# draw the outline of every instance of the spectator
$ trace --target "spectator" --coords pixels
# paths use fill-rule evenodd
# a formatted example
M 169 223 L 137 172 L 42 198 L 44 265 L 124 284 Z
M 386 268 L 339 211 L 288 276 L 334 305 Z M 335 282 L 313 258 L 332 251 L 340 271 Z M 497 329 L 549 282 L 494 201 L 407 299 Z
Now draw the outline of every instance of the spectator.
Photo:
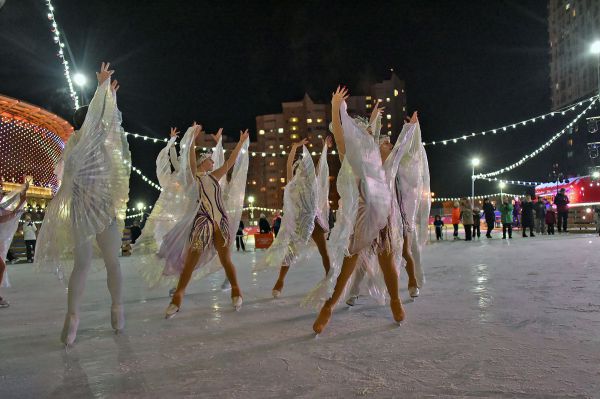
M 444 225 L 444 223 L 440 215 L 435 215 L 434 222 L 436 236 L 436 240 L 441 240 L 442 238 L 442 228 Z
M 33 263 L 35 250 L 36 238 L 37 229 L 31 218 L 31 217 L 28 213 L 25 217 L 25 220 L 23 224 L 23 232 L 25 244 L 26 246 L 27 260 L 29 263 Z
M 470 201 L 465 198 L 463 198 L 461 202 L 460 215 L 461 213 L 461 220 L 463 224 L 465 232 L 465 240 L 468 241 L 472 240 L 471 235 L 472 231 L 473 219 L 473 212 Z
M 524 200 L 521 204 L 521 210 L 522 214 L 521 218 L 522 230 L 522 237 L 528 237 L 526 233 L 526 229 L 529 228 L 531 238 L 535 236 L 533 232 L 534 228 L 534 205 L 531 199 L 531 195 L 526 195 Z
M 454 240 L 458 239 L 458 230 L 459 224 L 461 220 L 461 215 L 460 206 L 458 201 L 453 202 L 452 218 L 452 222 L 454 230 L 453 234 Z
M 500 205 L 501 219 L 503 231 L 503 239 L 507 239 L 506 234 L 508 229 L 508 238 L 512 240 L 512 231 L 513 213 L 514 207 L 509 201 L 509 199 L 505 197 L 502 201 L 502 204 Z
M 266 234 L 271 232 L 271 227 L 265 215 L 265 214 L 260 213 L 259 226 L 259 230 L 261 234 Z
M 135 220 L 130 228 L 131 236 L 131 244 L 135 244 L 137 239 L 141 236 L 141 230 L 142 232 L 139 221 Z
M 556 223 L 556 214 L 553 208 L 554 207 L 549 207 L 546 212 L 545 217 L 545 222 L 547 226 L 548 235 L 554 235 L 554 226 Z
M 541 234 L 545 234 L 546 232 L 545 224 L 546 206 L 546 199 L 538 197 L 538 201 L 534 204 L 535 212 L 535 227 L 536 233 Z
M 514 226 L 516 227 L 520 227 L 521 225 L 521 203 L 518 198 L 515 198 L 514 202 L 513 211 L 513 218 Z
M 476 235 L 478 239 L 479 238 L 481 233 L 480 230 L 480 225 L 481 213 L 480 209 L 476 207 L 476 208 L 473 209 L 473 237 L 474 239 Z
M 488 238 L 492 238 L 491 233 L 494 227 L 495 223 L 495 209 L 494 205 L 490 202 L 489 198 L 484 198 L 483 210 L 487 226 L 487 230 L 486 237 Z
M 245 228 L 244 224 L 242 220 L 240 220 L 237 232 L 236 233 L 236 245 L 237 251 L 240 251 L 240 246 L 245 253 L 245 245 L 243 240 L 244 232 L 244 228 Z
M 275 237 L 277 237 L 281 224 L 281 217 L 279 213 L 276 213 L 275 218 L 273 224 L 273 230 Z
M 558 232 L 561 233 L 561 231 L 567 232 L 568 205 L 570 201 L 569 200 L 565 193 L 565 189 L 563 187 L 555 197 L 554 202 L 557 208 L 558 219 L 557 223 L 558 227 Z

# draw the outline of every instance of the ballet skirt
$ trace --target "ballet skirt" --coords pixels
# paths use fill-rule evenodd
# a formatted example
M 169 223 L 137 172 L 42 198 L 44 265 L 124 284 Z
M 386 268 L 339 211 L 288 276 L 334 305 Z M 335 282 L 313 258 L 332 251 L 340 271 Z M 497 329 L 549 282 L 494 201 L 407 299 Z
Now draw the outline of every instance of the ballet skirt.
M 116 92 L 111 89 L 109 78 L 97 88 L 81 129 L 74 132 L 67 142 L 62 156 L 61 163 L 56 169 L 61 185 L 48 207 L 37 239 L 35 261 L 39 270 L 55 272 L 61 278 L 71 271 L 75 233 L 82 240 L 91 240 L 115 221 L 119 231 L 123 231 L 129 192 L 129 181 L 131 166 L 131 157 L 127 140 L 122 127 L 122 116 L 117 106 Z
M 165 284 L 172 284 L 177 280 L 183 269 L 185 257 L 191 244 L 190 239 L 196 218 L 201 207 L 200 182 L 189 166 L 189 154 L 194 138 L 194 130 L 191 126 L 185 134 L 180 143 L 180 153 L 181 167 L 175 178 L 182 188 L 177 206 L 181 212 L 171 229 L 164 235 L 160 247 L 155 244 L 156 252 L 148 256 L 141 257 L 140 272 L 150 287 Z M 234 241 L 234 237 L 240 220 L 243 207 L 249 158 L 249 140 L 246 140 L 235 162 L 229 182 L 225 176 L 219 181 L 221 198 L 220 202 L 223 214 L 227 223 L 226 229 L 222 222 L 220 228 L 227 243 Z M 206 244 L 195 267 L 194 279 L 203 277 L 220 269 L 221 265 L 217 258 L 212 237 L 203 236 L 202 240 Z M 212 155 L 215 170 L 225 162 L 221 140 Z
M 13 238 L 17 230 L 20 218 L 24 212 L 25 202 L 19 204 L 20 200 L 20 196 L 26 189 L 26 185 L 23 185 L 21 189 L 10 192 L 0 200 L 0 216 L 6 215 L 12 212 L 15 212 L 8 219 L 8 220 L 0 224 L 0 255 L 4 261 L 5 260 Z M 0 287 L 10 287 L 7 268 L 5 271 L 3 280 L 0 283 Z

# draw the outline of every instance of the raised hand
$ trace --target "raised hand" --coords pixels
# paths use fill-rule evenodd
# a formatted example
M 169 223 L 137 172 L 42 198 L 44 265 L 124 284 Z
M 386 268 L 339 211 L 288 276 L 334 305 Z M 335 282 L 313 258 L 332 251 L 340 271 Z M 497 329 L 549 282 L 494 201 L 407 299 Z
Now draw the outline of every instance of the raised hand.
M 111 90 L 115 93 L 119 90 L 120 86 L 117 80 L 116 79 L 111 82 Z
M 176 127 L 171 127 L 170 130 L 170 135 L 171 139 L 173 137 L 177 137 L 180 132 L 178 131 Z
M 383 115 L 383 111 L 385 110 L 385 107 L 379 107 L 380 101 L 376 99 L 374 103 L 372 112 L 370 117 L 370 121 L 374 121 L 376 118 Z
M 328 135 L 323 141 L 323 145 L 327 145 L 328 148 L 332 148 L 333 144 L 333 137 L 330 135 Z
M 240 138 L 239 142 L 242 143 L 246 141 L 249 137 L 249 130 L 247 129 L 243 131 L 240 131 Z
M 410 123 L 418 123 L 418 111 L 414 111 L 410 119 Z
M 197 138 L 198 138 L 202 131 L 202 125 L 196 123 L 198 122 L 194 121 L 193 122 L 192 127 L 194 130 L 194 137 Z
M 105 63 L 103 61 L 99 72 L 96 72 L 98 83 L 100 85 L 101 85 L 108 79 L 109 79 L 114 72 L 114 70 L 109 70 L 110 63 Z
M 293 149 L 295 149 L 304 145 L 308 144 L 308 139 L 305 138 L 301 140 L 301 141 L 293 143 L 292 146 Z
M 338 86 L 335 92 L 333 93 L 332 94 L 332 98 L 331 102 L 333 106 L 339 107 L 343 101 L 344 102 L 349 96 L 348 93 L 348 89 L 345 87 Z
M 217 144 L 222 136 L 223 128 L 219 128 L 217 133 L 215 134 L 211 134 L 212 137 Z

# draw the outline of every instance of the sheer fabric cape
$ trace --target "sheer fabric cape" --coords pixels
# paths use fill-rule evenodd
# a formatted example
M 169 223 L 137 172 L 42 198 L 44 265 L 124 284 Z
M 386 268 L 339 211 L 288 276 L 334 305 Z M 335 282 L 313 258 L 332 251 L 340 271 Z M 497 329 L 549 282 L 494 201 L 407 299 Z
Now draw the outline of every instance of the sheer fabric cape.
M 0 203 L 0 216 L 4 216 L 11 212 L 16 211 L 8 220 L 0 224 L 0 255 L 4 261 L 5 260 L 15 233 L 18 227 L 19 221 L 24 211 L 25 203 L 22 204 L 18 207 L 20 200 L 20 196 L 25 190 L 26 185 L 23 185 L 21 189 L 13 191 L 4 197 Z M 10 287 L 10 283 L 8 277 L 8 271 L 5 269 L 4 277 L 0 284 L 3 287 Z
M 262 262 L 257 263 L 255 270 L 262 270 L 268 267 L 292 266 L 307 257 L 307 246 L 314 228 L 315 218 L 317 214 L 318 187 L 314 164 L 310 153 L 305 146 L 302 146 L 302 158 L 297 161 L 294 175 L 285 187 L 284 194 L 283 215 L 279 232 L 273 243 L 267 250 Z
M 110 78 L 98 87 L 90 104 L 82 127 L 71 136 L 67 143 L 62 158 L 63 168 L 63 176 L 58 176 L 61 181 L 61 186 L 47 208 L 36 244 L 36 261 L 38 269 L 55 272 L 62 278 L 66 269 L 71 269 L 75 234 L 82 240 L 92 240 L 115 220 L 119 228 L 119 232 L 123 230 L 129 193 L 129 181 L 131 166 L 131 157 L 127 140 L 121 125 L 122 117 L 117 105 L 116 93 L 110 88 Z
M 380 230 L 386 226 L 388 217 L 391 211 L 391 192 L 384 173 L 379 147 L 371 135 L 364 131 L 347 113 L 347 106 L 344 101 L 340 111 L 346 151 L 337 180 L 337 189 L 340 196 L 338 210 L 336 214 L 336 223 L 331 232 L 328 249 L 330 255 L 331 267 L 328 275 L 313 288 L 302 301 L 302 306 L 318 307 L 331 296 L 345 257 L 360 253 L 364 249 L 370 246 L 378 235 Z
M 156 254 L 164 263 L 152 255 L 148 257 L 142 257 L 142 275 L 150 286 L 155 286 L 161 283 L 172 284 L 178 277 L 183 269 L 183 263 L 189 247 L 189 237 L 195 217 L 199 208 L 199 187 L 194 172 L 189 167 L 189 153 L 194 136 L 194 128 L 189 128 L 182 139 L 180 145 L 181 151 L 180 156 L 181 166 L 176 178 L 182 188 L 179 206 L 181 213 L 171 229 L 165 234 Z M 249 139 L 244 144 L 236 160 L 233 170 L 231 180 L 227 182 L 225 176 L 221 181 L 223 199 L 228 217 L 232 243 L 234 240 L 242 211 L 248 166 L 248 153 Z M 220 264 L 216 258 L 216 251 L 212 243 L 208 250 L 202 253 L 196 266 L 196 272 L 194 278 L 199 278 L 220 269 Z M 213 153 L 214 167 L 220 167 L 224 161 L 221 141 Z

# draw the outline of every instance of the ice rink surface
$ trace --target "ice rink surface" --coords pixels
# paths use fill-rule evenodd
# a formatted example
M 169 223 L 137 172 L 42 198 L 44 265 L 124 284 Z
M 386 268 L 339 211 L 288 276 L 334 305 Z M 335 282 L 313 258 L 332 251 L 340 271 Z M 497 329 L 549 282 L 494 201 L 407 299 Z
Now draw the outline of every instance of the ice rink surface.
M 444 241 L 427 245 L 424 261 L 427 283 L 414 303 L 407 301 L 406 276 L 402 274 L 402 291 L 407 317 L 400 327 L 394 324 L 389 309 L 363 296 L 355 307 L 339 306 L 326 330 L 316 340 L 311 328 L 316 313 L 297 305 L 305 293 L 322 277 L 322 267 L 317 257 L 289 272 L 282 298 L 275 300 L 270 296 L 277 269 L 252 274 L 252 262 L 260 261 L 262 253 L 233 253 L 244 295 L 244 306 L 238 314 L 232 310 L 228 292 L 221 291 L 222 271 L 190 286 L 180 313 L 170 321 L 162 318 L 169 301 L 166 289 L 148 290 L 136 270 L 136 257 L 122 258 L 125 287 L 126 330 L 116 337 L 110 327 L 110 304 L 104 272 L 90 273 L 75 347 L 66 352 L 59 341 L 66 305 L 66 290 L 54 276 L 35 273 L 31 265 L 8 265 L 12 287 L 1 292 L 11 303 L 11 307 L 0 310 L 0 398 L 348 398 L 359 397 L 382 398 L 600 398 L 600 237 L 587 235 L 522 238 L 516 234 L 512 240 Z

